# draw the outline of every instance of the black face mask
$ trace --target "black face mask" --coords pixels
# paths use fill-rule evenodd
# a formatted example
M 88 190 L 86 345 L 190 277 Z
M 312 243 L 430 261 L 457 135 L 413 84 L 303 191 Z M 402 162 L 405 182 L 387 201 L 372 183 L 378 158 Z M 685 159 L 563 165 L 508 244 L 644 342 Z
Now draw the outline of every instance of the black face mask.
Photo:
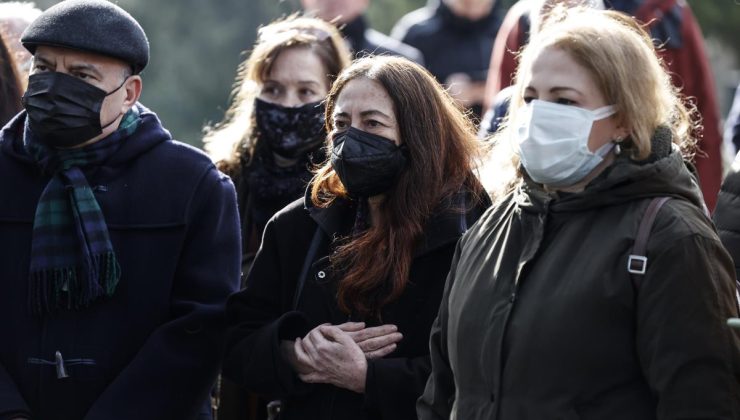
M 351 128 L 334 137 L 331 164 L 348 193 L 354 197 L 371 197 L 385 192 L 393 186 L 406 166 L 408 157 L 406 145 L 397 146 L 392 140 L 356 129 Z
M 123 83 L 113 91 L 108 93 L 75 77 L 59 72 L 45 72 L 31 75 L 29 79 L 28 87 L 22 99 L 23 105 L 27 112 L 29 127 L 40 143 L 53 147 L 65 148 L 77 146 L 97 136 L 116 119 L 101 127 L 100 118 L 101 107 L 105 98 L 122 87 Z
M 259 99 L 255 99 L 255 113 L 257 125 L 259 131 L 260 141 L 264 141 L 270 150 L 283 157 L 290 159 L 295 159 L 319 147 L 325 141 L 326 135 L 324 120 L 324 105 L 321 101 L 290 108 L 264 101 Z

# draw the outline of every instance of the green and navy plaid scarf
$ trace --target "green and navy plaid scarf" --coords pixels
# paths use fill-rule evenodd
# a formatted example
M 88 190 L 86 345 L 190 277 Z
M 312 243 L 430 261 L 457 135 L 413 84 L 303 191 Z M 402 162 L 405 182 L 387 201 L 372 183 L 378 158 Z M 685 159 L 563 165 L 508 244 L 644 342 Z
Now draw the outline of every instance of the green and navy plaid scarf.
M 101 296 L 112 296 L 120 278 L 120 267 L 110 240 L 104 216 L 92 190 L 84 174 L 83 169 L 101 165 L 120 148 L 123 139 L 129 136 L 137 129 L 140 114 L 133 108 L 123 117 L 119 130 L 102 140 L 78 149 L 59 150 L 46 147 L 35 141 L 27 125 L 24 132 L 24 146 L 43 171 L 53 175 L 41 194 L 37 207 L 33 224 L 29 281 L 29 304 L 32 312 L 39 314 L 53 312 L 61 308 L 74 309 L 87 306 Z

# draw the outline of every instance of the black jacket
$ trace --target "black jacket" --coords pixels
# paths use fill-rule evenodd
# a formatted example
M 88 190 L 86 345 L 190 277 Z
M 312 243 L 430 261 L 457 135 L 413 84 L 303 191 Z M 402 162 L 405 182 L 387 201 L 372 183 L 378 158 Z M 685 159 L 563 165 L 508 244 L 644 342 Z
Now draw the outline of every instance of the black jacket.
M 450 211 L 439 214 L 428 223 L 425 236 L 412 264 L 409 283 L 402 297 L 382 309 L 383 323 L 394 323 L 404 335 L 395 352 L 385 358 L 368 361 L 365 395 L 328 385 L 303 383 L 280 354 L 279 340 L 302 337 L 315 326 L 324 323 L 339 324 L 348 321 L 348 316 L 339 310 L 336 303 L 334 274 L 329 269 L 328 257 L 331 249 L 328 238 L 348 233 L 355 219 L 355 207 L 347 201 L 336 202 L 326 210 L 315 208 L 302 199 L 293 203 L 274 216 L 267 225 L 261 246 L 247 279 L 246 290 L 232 296 L 228 304 L 228 314 L 233 325 L 224 373 L 252 391 L 282 397 L 286 403 L 282 419 L 414 419 L 414 405 L 423 388 L 430 370 L 428 336 L 440 302 L 445 279 L 457 240 L 468 226 L 478 219 L 485 205 L 472 205 L 467 213 Z M 311 241 L 318 228 L 322 240 L 310 267 L 296 310 L 292 309 L 296 286 Z M 368 321 L 369 326 L 378 324 Z
M 486 81 L 494 40 L 501 24 L 500 8 L 497 1 L 489 15 L 475 22 L 454 15 L 442 0 L 436 7 L 430 5 L 407 14 L 393 28 L 391 36 L 421 51 L 424 58 L 425 67 L 443 84 L 452 73 L 465 73 L 474 81 Z
M 460 240 L 439 314 L 431 335 L 432 374 L 418 406 L 420 419 L 527 419 L 640 420 L 665 419 L 740 419 L 740 335 L 726 325 L 726 318 L 738 316 L 733 265 L 701 207 L 700 192 L 677 150 L 640 165 L 623 154 L 579 194 L 547 194 L 540 186 L 527 182 L 491 209 Z M 672 196 L 658 213 L 647 244 L 647 271 L 634 286 L 626 265 L 641 220 L 651 196 Z
M 737 279 L 740 279 L 740 172 L 733 170 L 727 177 L 722 184 L 713 218 L 715 223 L 721 240 L 734 261 Z
M 419 64 L 424 65 L 424 60 L 422 54 L 419 50 L 396 39 L 390 37 L 380 32 L 368 27 L 366 20 L 362 15 L 340 28 L 349 43 L 355 57 L 359 58 L 370 54 L 379 55 L 389 55 L 405 57 Z
M 25 112 L 0 131 L 0 294 L 0 419 L 16 417 L 10 413 L 23 413 L 32 419 L 77 420 L 132 420 L 195 419 L 202 406 L 208 408 L 208 396 L 218 372 L 226 328 L 224 310 L 227 297 L 237 289 L 240 271 L 238 214 L 232 181 L 218 171 L 206 155 L 189 146 L 173 141 L 154 113 L 138 105 L 140 113 L 139 127 L 105 163 L 85 173 L 104 215 L 122 275 L 114 295 L 78 310 L 65 310 L 40 318 L 30 315 L 27 305 L 32 226 L 37 202 L 49 179 L 23 150 L 22 134 Z M 54 362 L 58 350 L 65 360 L 85 358 L 92 363 L 67 365 L 68 378 L 58 379 L 54 365 L 32 363 L 36 358 Z

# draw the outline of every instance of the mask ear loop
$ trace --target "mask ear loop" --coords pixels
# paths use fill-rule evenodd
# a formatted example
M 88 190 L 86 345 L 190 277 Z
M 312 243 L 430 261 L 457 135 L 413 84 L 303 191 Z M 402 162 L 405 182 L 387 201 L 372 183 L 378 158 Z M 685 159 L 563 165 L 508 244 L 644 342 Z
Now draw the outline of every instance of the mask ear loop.
M 105 97 L 107 97 L 111 95 L 121 89 L 122 86 L 126 83 L 130 76 L 127 76 L 119 86 L 115 89 L 110 92 L 106 93 Z M 102 126 L 101 127 L 101 131 L 105 129 L 114 123 L 122 113 L 119 112 L 110 122 Z

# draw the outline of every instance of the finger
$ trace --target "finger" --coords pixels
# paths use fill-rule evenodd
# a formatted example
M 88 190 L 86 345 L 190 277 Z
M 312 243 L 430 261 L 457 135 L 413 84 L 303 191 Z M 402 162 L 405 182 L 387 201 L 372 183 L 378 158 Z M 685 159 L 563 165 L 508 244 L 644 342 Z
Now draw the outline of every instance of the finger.
M 403 336 L 401 333 L 396 332 L 391 334 L 386 335 L 369 339 L 356 344 L 366 353 L 368 352 L 377 350 L 392 344 L 398 343 L 402 340 Z
M 310 373 L 304 374 L 300 374 L 298 375 L 300 379 L 304 382 L 309 383 L 322 383 L 322 375 L 321 375 L 316 372 L 312 372 Z
M 340 329 L 332 326 L 333 327 L 320 327 L 318 330 L 323 338 L 329 342 L 345 345 L 349 342 L 355 344 L 354 340 L 346 333 Z
M 384 357 L 395 351 L 397 345 L 394 343 L 390 345 L 377 350 L 365 353 L 366 358 L 369 359 L 375 359 Z
M 396 332 L 397 332 L 397 326 L 391 324 L 381 325 L 381 326 L 366 328 L 365 329 L 352 334 L 352 338 L 358 343 L 372 338 L 390 334 Z
M 318 329 L 311 331 L 302 341 L 302 346 L 305 352 L 311 359 L 313 364 L 317 364 L 320 357 L 319 353 L 319 349 L 317 348 L 317 344 L 320 340 L 321 335 L 318 331 Z
M 363 322 L 347 322 L 342 324 L 336 325 L 336 327 L 346 332 L 350 332 L 359 331 L 365 328 L 365 323 Z
M 315 366 L 310 357 L 304 349 L 302 341 L 300 338 L 297 338 L 294 344 L 295 356 L 298 367 L 298 372 L 303 372 L 315 370 Z

